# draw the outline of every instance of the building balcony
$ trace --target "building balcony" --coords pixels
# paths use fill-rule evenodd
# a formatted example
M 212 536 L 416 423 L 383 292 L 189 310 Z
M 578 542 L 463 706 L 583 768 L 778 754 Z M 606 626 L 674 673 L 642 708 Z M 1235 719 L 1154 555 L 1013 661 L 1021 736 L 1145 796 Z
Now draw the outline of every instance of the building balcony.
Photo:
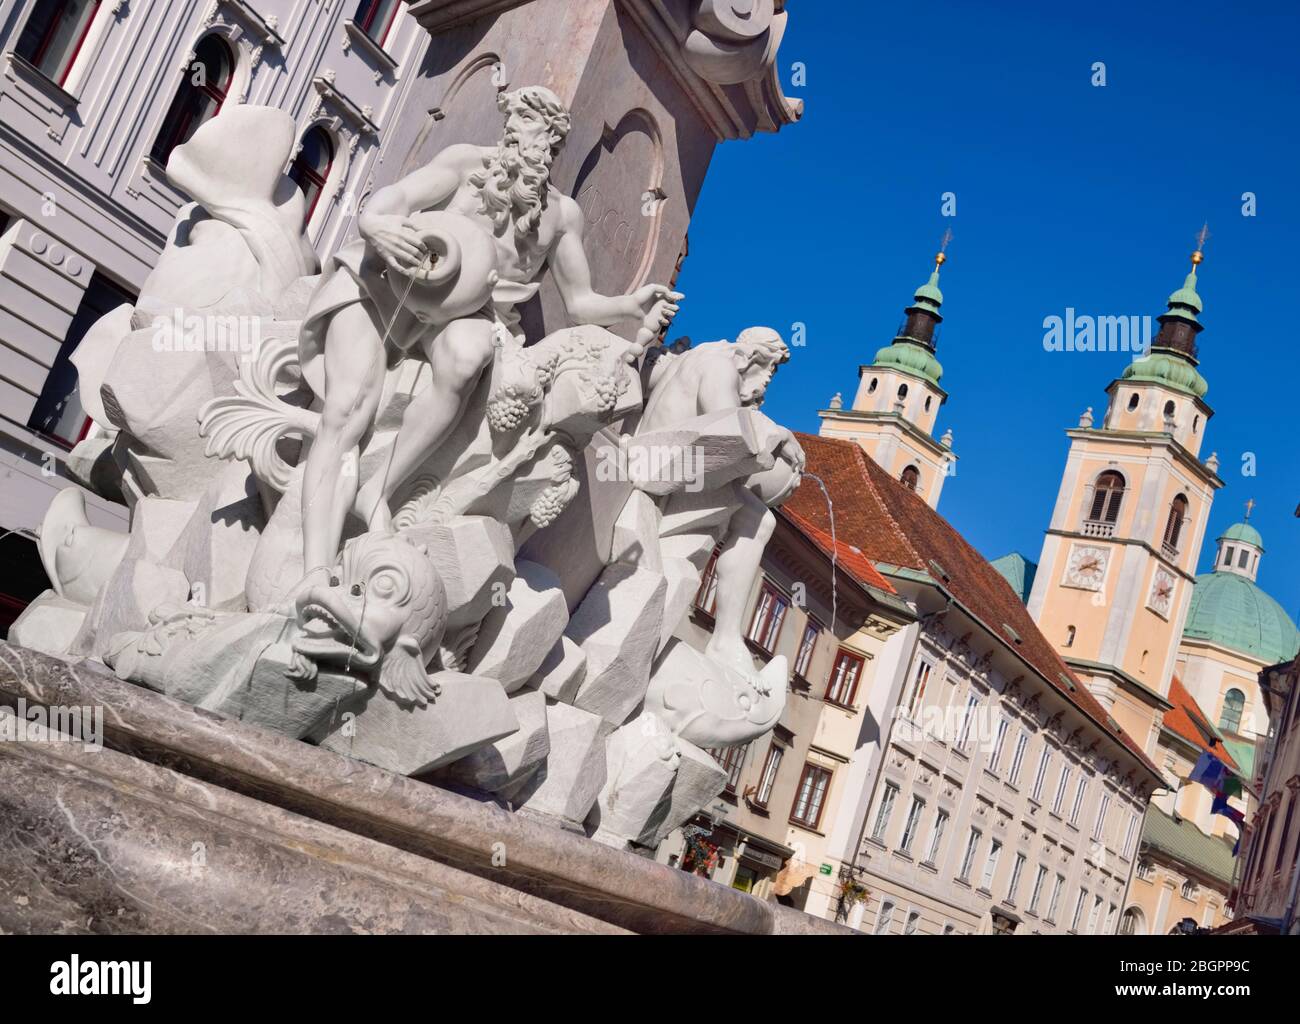
M 1108 538 L 1113 537 L 1115 530 L 1115 524 L 1111 522 L 1085 520 L 1082 526 L 1082 532 L 1084 536 L 1102 538 Z

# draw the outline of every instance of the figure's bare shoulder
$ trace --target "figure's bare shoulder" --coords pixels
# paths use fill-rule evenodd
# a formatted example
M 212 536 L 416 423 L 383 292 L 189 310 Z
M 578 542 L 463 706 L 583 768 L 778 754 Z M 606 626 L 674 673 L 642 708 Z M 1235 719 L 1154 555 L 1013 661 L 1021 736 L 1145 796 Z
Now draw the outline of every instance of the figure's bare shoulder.
M 699 374 L 721 374 L 731 376 L 737 375 L 733 349 L 726 343 L 706 343 L 689 350 L 684 354 L 691 358 L 690 364 Z
M 555 207 L 558 212 L 558 221 L 561 228 L 564 232 L 574 232 L 581 235 L 584 228 L 585 218 L 581 207 L 575 199 L 559 191 L 552 186 L 548 186 L 551 190 L 551 202 L 555 203 Z

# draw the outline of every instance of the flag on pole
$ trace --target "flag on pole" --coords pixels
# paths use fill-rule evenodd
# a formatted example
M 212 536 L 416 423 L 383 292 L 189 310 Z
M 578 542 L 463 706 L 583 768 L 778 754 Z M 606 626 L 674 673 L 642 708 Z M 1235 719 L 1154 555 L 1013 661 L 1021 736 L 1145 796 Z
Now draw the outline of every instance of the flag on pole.
M 1238 836 L 1232 854 L 1237 855 L 1244 826 L 1244 814 L 1228 804 L 1229 797 L 1242 795 L 1242 782 L 1225 764 L 1207 749 L 1200 756 L 1188 777 L 1188 782 L 1198 782 L 1210 790 L 1214 797 L 1210 813 L 1224 815 L 1237 826 Z
M 1234 857 L 1238 853 L 1241 839 L 1244 829 L 1244 814 L 1239 810 L 1229 805 L 1227 794 L 1216 794 L 1212 804 L 1212 814 L 1220 814 L 1228 818 L 1237 828 L 1238 834 L 1232 852 Z
M 1188 777 L 1188 782 L 1197 782 L 1205 786 L 1213 793 L 1217 794 L 1223 791 L 1228 777 L 1228 770 L 1225 764 L 1207 749 L 1200 756 Z

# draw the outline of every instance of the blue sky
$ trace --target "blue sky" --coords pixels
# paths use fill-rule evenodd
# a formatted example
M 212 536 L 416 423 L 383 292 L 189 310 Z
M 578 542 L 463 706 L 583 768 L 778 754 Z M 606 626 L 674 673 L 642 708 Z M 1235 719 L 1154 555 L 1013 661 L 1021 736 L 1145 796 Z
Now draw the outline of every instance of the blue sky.
M 1209 539 L 1240 518 L 1248 497 L 1267 547 L 1259 581 L 1294 615 L 1300 604 L 1300 536 L 1296 406 L 1297 337 L 1294 324 L 1300 220 L 1296 167 L 1300 167 L 1300 65 L 1294 56 L 1300 10 L 1202 3 L 1090 4 L 1070 12 L 1035 4 L 868 5 L 791 0 L 790 27 L 779 56 L 787 93 L 806 100 L 805 119 L 776 135 L 720 145 L 691 224 L 691 251 L 678 285 L 688 295 L 674 331 L 699 340 L 732 336 L 749 324 L 807 325 L 807 342 L 776 377 L 765 411 L 795 429 L 817 432 L 817 413 L 838 390 L 851 402 L 859 367 L 893 337 L 914 288 L 925 280 L 945 227 L 954 234 L 941 282 L 945 298 L 938 348 L 948 397 L 935 432 L 951 427 L 960 462 L 939 509 L 988 558 L 1018 549 L 1036 560 L 1064 466 L 1069 428 L 1089 405 L 1101 419 L 1106 385 L 1123 371 L 1128 354 L 1045 352 L 1043 319 L 1071 308 L 1094 315 L 1158 315 L 1186 273 L 1197 230 L 1208 220 L 1210 233 L 1198 289 L 1205 303 L 1199 352 L 1213 410 L 1202 454 L 1218 451 L 1224 483 L 1211 514 Z M 941 216 L 941 194 L 956 193 L 957 216 Z M 789 84 L 794 61 L 806 64 L 806 85 Z M 1106 87 L 1090 84 L 1095 61 L 1106 63 Z M 1242 193 L 1257 196 L 1257 216 L 1242 216 Z M 1243 476 L 1244 454 L 1254 453 L 1255 476 Z M 1199 571 L 1209 571 L 1213 541 L 1204 547 Z

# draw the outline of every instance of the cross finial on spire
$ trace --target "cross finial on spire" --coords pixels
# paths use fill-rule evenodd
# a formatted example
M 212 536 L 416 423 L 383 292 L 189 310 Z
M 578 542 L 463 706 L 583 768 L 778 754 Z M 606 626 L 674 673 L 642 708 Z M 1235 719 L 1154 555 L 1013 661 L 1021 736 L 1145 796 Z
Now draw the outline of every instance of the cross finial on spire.
M 1191 257 L 1192 265 L 1196 265 L 1203 261 L 1203 251 L 1205 243 L 1210 235 L 1208 231 L 1208 222 L 1205 222 L 1196 237 L 1197 243 L 1197 247 Z
M 1248 521 L 1255 505 L 1254 499 L 1252 498 L 1245 503 L 1245 517 Z
M 950 228 L 946 228 L 941 243 L 940 249 L 935 258 L 935 263 L 936 271 L 946 260 L 946 250 L 952 239 L 952 232 Z

